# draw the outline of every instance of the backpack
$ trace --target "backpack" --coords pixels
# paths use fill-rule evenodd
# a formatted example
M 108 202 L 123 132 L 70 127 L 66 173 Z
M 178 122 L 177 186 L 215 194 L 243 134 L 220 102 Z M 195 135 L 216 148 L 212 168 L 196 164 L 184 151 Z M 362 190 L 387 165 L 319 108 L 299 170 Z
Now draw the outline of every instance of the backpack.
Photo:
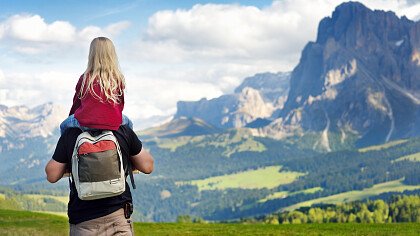
M 127 163 L 127 171 L 123 167 L 123 161 L 120 147 L 117 140 L 112 131 L 95 131 L 89 130 L 81 133 L 77 138 L 72 157 L 72 179 L 75 185 L 78 195 L 81 200 L 91 200 L 105 198 L 120 195 L 125 191 L 126 185 L 126 173 L 129 172 L 133 188 L 135 188 L 131 168 L 130 162 Z

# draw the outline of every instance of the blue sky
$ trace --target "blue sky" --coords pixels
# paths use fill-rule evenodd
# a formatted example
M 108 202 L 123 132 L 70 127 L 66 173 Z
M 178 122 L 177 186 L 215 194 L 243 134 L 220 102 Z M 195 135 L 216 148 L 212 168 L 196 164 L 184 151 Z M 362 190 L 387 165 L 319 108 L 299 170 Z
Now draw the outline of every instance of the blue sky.
M 231 1 L 222 0 L 216 1 L 197 1 L 185 0 L 181 1 L 165 0 L 149 0 L 127 1 L 106 0 L 98 1 L 89 0 L 85 1 L 64 0 L 60 1 L 42 0 L 28 0 L 24 1 L 20 0 L 12 1 L 7 1 L 3 0 L 0 2 L 1 16 L 3 19 L 18 12 L 36 13 L 41 15 L 48 21 L 53 21 L 58 19 L 70 21 L 75 25 L 80 27 L 87 24 L 94 24 L 99 26 L 103 26 L 116 21 L 129 20 L 135 21 L 139 24 L 146 24 L 149 16 L 160 10 L 165 10 L 188 9 L 197 4 L 235 4 L 255 6 L 260 8 L 270 6 L 273 1 L 267 0 L 251 1 L 253 0 Z
M 59 104 L 66 110 L 70 108 L 75 85 L 78 78 L 85 69 L 89 43 L 94 37 L 106 36 L 112 39 L 116 47 L 122 69 L 127 81 L 125 113 L 134 120 L 137 128 L 143 128 L 173 115 L 176 110 L 176 102 L 180 100 L 197 100 L 203 97 L 210 99 L 233 91 L 245 77 L 262 72 L 291 71 L 297 63 L 302 49 L 308 41 L 315 40 L 318 23 L 323 17 L 330 16 L 335 7 L 345 1 L 339 0 L 219 1 L 164 1 L 160 0 L 148 1 L 49 1 L 45 0 L 31 1 L 12 1 L 0 0 L 0 104 L 9 106 L 24 105 L 32 107 L 48 102 Z M 420 2 L 411 0 L 361 0 L 365 5 L 373 9 L 392 10 L 399 16 L 406 15 L 413 20 L 420 19 Z

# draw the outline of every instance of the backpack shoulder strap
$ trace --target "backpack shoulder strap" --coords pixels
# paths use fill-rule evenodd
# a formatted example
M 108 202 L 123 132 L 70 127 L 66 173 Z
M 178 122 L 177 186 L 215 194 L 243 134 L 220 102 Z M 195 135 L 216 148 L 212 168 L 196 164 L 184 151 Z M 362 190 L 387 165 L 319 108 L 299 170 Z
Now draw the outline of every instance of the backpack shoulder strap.
M 127 163 L 127 169 L 129 170 L 127 170 L 130 177 L 131 184 L 133 189 L 136 189 L 136 187 L 133 174 L 133 170 L 131 161 L 128 158 Z

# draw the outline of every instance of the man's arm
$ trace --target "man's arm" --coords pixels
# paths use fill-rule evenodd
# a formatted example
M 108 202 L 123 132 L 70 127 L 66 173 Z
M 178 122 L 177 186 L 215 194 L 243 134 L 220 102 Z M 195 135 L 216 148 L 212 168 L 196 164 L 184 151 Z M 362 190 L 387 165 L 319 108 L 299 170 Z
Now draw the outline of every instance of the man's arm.
M 136 169 L 146 174 L 150 174 L 153 171 L 154 167 L 154 160 L 151 154 L 143 148 L 142 148 L 139 154 L 136 155 L 131 157 L 131 161 L 134 167 L 134 169 Z
M 58 162 L 53 159 L 51 159 L 47 164 L 45 168 L 46 176 L 47 174 L 47 179 L 50 183 L 54 183 L 56 182 L 63 177 L 64 172 L 65 174 L 66 166 L 66 165 L 67 164 Z

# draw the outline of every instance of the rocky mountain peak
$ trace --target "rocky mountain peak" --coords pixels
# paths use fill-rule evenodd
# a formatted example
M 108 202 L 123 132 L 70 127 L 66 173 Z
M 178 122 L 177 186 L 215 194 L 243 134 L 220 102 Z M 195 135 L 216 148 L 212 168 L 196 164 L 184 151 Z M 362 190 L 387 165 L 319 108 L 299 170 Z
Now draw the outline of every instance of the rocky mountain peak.
M 29 108 L 25 106 L 16 106 L 8 107 L 3 105 L 0 111 L 0 138 L 9 138 L 22 139 L 36 137 L 47 137 L 58 131 L 58 125 L 67 117 L 67 111 L 62 106 L 51 103 L 47 103 L 33 108 Z
M 349 133 L 359 136 L 360 145 L 367 145 L 420 134 L 420 127 L 418 126 L 420 97 L 420 65 L 419 61 L 420 35 L 420 22 L 414 22 L 404 17 L 398 18 L 395 13 L 369 9 L 360 3 L 354 2 L 340 4 L 330 17 L 325 18 L 319 23 L 317 42 L 310 42 L 305 46 L 299 63 L 292 72 L 290 91 L 286 102 L 278 120 L 271 125 L 271 134 L 277 134 L 279 130 L 284 131 L 286 126 L 288 132 L 298 132 L 313 131 L 322 133 L 322 144 L 326 150 L 330 150 L 329 141 L 329 133 L 340 135 L 343 142 L 349 137 Z
M 321 44 L 325 44 L 330 37 L 344 46 L 351 47 L 367 49 L 372 43 L 383 42 L 381 43 L 400 41 L 402 36 L 407 32 L 414 23 L 405 17 L 399 18 L 393 11 L 372 10 L 358 2 L 346 2 L 336 7 L 331 17 L 327 17 L 322 20 L 319 25 L 316 43 Z
M 243 83 L 236 88 L 234 93 L 225 95 L 209 100 L 204 98 L 198 101 L 179 101 L 177 104 L 177 112 L 174 118 L 187 117 L 191 118 L 194 117 L 201 119 L 211 125 L 218 128 L 237 128 L 245 126 L 258 118 L 271 118 L 275 111 L 282 108 L 287 96 L 289 84 L 290 73 L 261 73 L 244 79 Z

